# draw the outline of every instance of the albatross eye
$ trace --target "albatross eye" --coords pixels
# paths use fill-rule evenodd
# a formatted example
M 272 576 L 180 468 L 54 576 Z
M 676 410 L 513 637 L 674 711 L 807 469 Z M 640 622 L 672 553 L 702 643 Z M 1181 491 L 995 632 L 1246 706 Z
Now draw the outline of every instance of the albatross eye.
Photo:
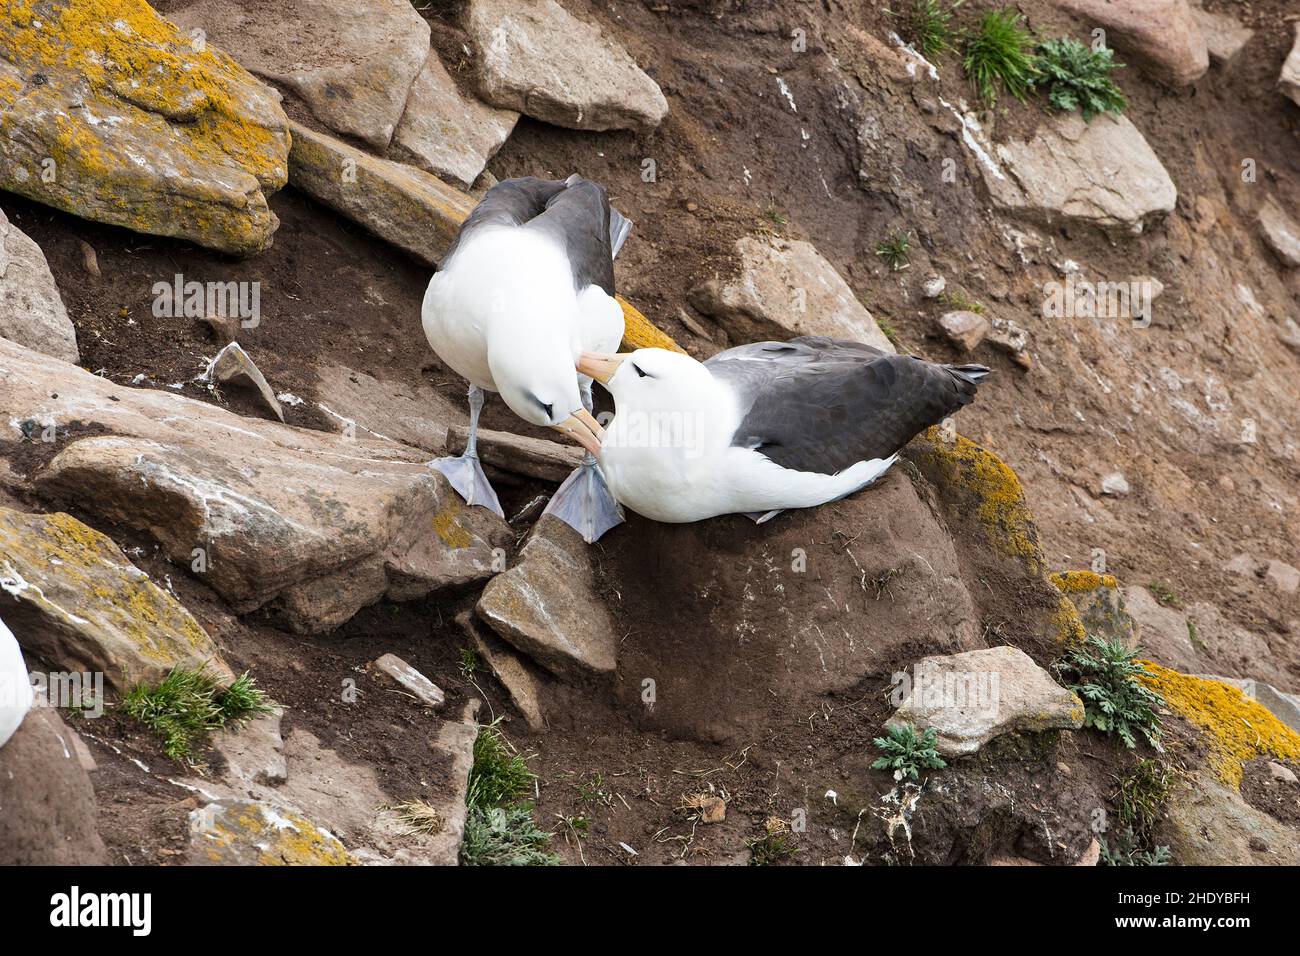
M 632 367 L 639 377 L 647 377 L 647 373 L 642 370 L 639 366 L 632 362 Z

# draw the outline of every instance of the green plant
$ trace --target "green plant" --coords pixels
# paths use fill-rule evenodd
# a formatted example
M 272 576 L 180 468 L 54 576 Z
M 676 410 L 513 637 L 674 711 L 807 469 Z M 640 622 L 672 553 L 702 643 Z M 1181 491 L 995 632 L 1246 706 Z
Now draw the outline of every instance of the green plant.
M 1163 816 L 1165 808 L 1173 783 L 1173 773 L 1166 763 L 1154 759 L 1144 759 L 1138 761 L 1128 773 L 1117 779 L 1118 785 L 1114 796 L 1119 822 L 1142 838 L 1148 835 Z
M 745 844 L 750 853 L 749 866 L 770 866 L 790 857 L 798 851 L 791 843 L 786 833 L 782 832 L 771 832 L 760 837 L 747 840 Z
M 175 668 L 157 685 L 137 685 L 129 690 L 122 702 L 122 710 L 162 737 L 165 754 L 174 760 L 191 760 L 197 743 L 213 731 L 226 727 L 237 728 L 250 719 L 272 709 L 248 672 L 241 675 L 224 691 L 206 672 Z
M 1148 584 L 1148 591 L 1162 604 L 1180 610 L 1183 606 L 1183 601 L 1177 591 L 1168 583 L 1161 581 L 1153 581 Z
M 784 227 L 787 223 L 787 219 L 784 214 L 774 205 L 770 205 L 765 211 L 764 215 L 770 222 L 779 227 Z
M 1074 38 L 1059 38 L 1041 42 L 1037 48 L 1037 69 L 1036 84 L 1045 87 L 1049 101 L 1056 109 L 1069 112 L 1079 108 L 1087 122 L 1102 112 L 1122 113 L 1128 104 L 1124 94 L 1111 78 L 1111 71 L 1124 65 L 1114 62 L 1112 50 L 1105 48 L 1095 50 Z
M 531 790 L 535 776 L 528 768 L 525 757 L 514 750 L 499 729 L 500 718 L 481 729 L 473 747 L 473 764 L 468 777 L 467 803 L 490 807 L 496 807 L 515 800 Z
M 952 309 L 962 311 L 969 311 L 982 316 L 985 311 L 984 304 L 968 299 L 961 293 L 957 291 L 943 293 L 941 300 Z
M 1022 101 L 1031 89 L 1036 76 L 1036 59 L 1033 53 L 1034 38 L 1030 32 L 1022 27 L 1023 18 L 1020 13 L 1009 8 L 987 13 L 983 18 L 977 31 L 967 37 L 964 48 L 963 67 L 977 93 L 988 103 L 995 102 L 999 86 Z
M 927 728 L 919 737 L 915 725 L 908 723 L 887 727 L 887 737 L 878 737 L 872 742 L 885 753 L 871 764 L 872 769 L 893 770 L 895 779 L 900 780 L 905 776 L 917 781 L 919 769 L 941 769 L 947 766 L 936 750 L 937 736 L 935 728 Z
M 473 677 L 478 668 L 478 657 L 476 651 L 472 648 L 464 647 L 459 650 L 459 669 L 462 679 L 469 680 Z
M 1136 734 L 1140 733 L 1157 751 L 1162 751 L 1160 721 L 1156 709 L 1164 705 L 1164 697 L 1139 681 L 1141 676 L 1150 676 L 1150 672 L 1136 659 L 1139 653 L 1137 648 L 1130 650 L 1119 640 L 1107 641 L 1092 635 L 1084 647 L 1072 651 L 1068 657 L 1057 665 L 1058 672 L 1068 680 L 1074 678 L 1067 686 L 1081 697 L 1085 705 L 1085 725 L 1109 734 L 1117 734 L 1128 749 L 1136 748 Z M 1095 648 L 1096 653 L 1090 652 L 1089 647 Z
M 1173 859 L 1168 845 L 1158 845 L 1148 850 L 1143 848 L 1138 837 L 1130 827 L 1116 834 L 1113 850 L 1104 837 L 1100 838 L 1101 864 L 1109 866 L 1168 866 Z
M 468 810 L 460 859 L 466 865 L 558 865 L 563 861 L 548 850 L 551 834 L 540 830 L 534 820 L 532 806 L 518 800 L 532 789 L 536 776 L 528 769 L 525 756 L 517 752 L 501 732 L 498 719 L 480 730 L 473 749 L 473 764 L 469 773 L 466 801 Z
M 893 234 L 876 245 L 875 254 L 885 262 L 894 271 L 901 271 L 909 266 L 908 255 L 910 248 L 910 235 L 906 232 Z
M 1188 620 L 1187 625 L 1189 639 L 1193 646 L 1199 650 L 1206 650 L 1206 645 L 1204 641 L 1200 636 L 1198 629 L 1194 621 Z
M 950 24 L 954 11 L 962 5 L 962 0 L 947 6 L 939 0 L 912 0 L 910 6 L 901 12 L 885 11 L 899 20 L 900 35 L 918 52 L 925 58 L 932 61 L 952 49 L 953 34 Z

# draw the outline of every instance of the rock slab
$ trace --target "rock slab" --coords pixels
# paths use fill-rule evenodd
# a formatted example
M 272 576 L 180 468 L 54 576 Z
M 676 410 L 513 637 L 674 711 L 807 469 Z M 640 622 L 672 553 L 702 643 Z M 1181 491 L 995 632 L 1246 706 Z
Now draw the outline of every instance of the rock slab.
M 1107 42 L 1140 58 L 1155 76 L 1170 85 L 1183 86 L 1193 83 L 1209 69 L 1209 56 L 1205 38 L 1186 0 L 1057 0 L 1058 6 L 1087 20 L 1090 27 L 1103 27 L 1107 33 Z
M 74 364 L 79 358 L 75 329 L 67 313 L 45 257 L 37 244 L 11 223 L 0 209 L 0 336 Z

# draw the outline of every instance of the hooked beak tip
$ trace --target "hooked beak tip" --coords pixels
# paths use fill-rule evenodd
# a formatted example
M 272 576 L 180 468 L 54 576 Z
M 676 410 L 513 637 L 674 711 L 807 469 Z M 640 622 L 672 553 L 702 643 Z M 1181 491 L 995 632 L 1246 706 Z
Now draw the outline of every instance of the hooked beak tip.
M 610 380 L 617 371 L 625 357 L 617 354 L 612 355 L 592 352 L 582 352 L 577 362 L 578 371 L 607 386 Z

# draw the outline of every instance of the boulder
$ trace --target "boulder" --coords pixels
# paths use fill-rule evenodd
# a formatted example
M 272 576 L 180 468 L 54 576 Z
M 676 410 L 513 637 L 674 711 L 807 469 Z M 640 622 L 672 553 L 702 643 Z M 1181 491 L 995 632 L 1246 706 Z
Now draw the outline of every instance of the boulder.
M 945 656 L 925 657 L 915 665 L 909 693 L 885 726 L 896 727 L 912 724 L 920 731 L 934 729 L 937 733 L 937 749 L 942 755 L 957 756 L 973 753 L 994 737 L 1013 732 L 1038 732 L 1051 729 L 1076 729 L 1082 726 L 1085 708 L 1077 696 L 1055 682 L 1049 674 L 1022 651 L 1009 645 Z
M 600 28 L 573 17 L 554 0 L 470 0 L 465 26 L 477 53 L 475 66 L 480 93 L 487 102 L 558 126 L 590 130 L 631 129 L 648 130 L 657 127 L 669 110 L 659 86 L 644 73 L 621 46 L 605 35 Z
M 1117 580 L 1114 576 L 1087 571 L 1068 571 L 1051 574 L 1050 579 L 1076 607 L 1087 633 L 1109 641 L 1120 640 L 1127 648 L 1136 644 L 1136 625 L 1128 611 Z
M 1206 44 L 1209 56 L 1214 63 L 1225 65 L 1232 62 L 1241 50 L 1253 37 L 1254 31 L 1242 26 L 1240 22 L 1232 16 L 1208 11 L 1199 6 L 1192 5 L 1189 10 L 1201 32 Z
M 1300 105 L 1300 21 L 1294 25 L 1294 42 L 1292 48 L 1283 64 L 1279 78 L 1278 85 L 1280 91 L 1298 105 Z
M 187 862 L 192 865 L 282 866 L 287 865 L 323 866 L 352 864 L 356 862 L 337 838 L 298 812 L 269 802 L 222 798 L 191 812 Z
M 55 281 L 40 247 L 9 221 L 4 212 L 0 209 L 0 337 L 7 338 L 27 347 L 73 363 L 79 360 L 75 328 L 68 316 Z
M 354 439 L 239 417 L 220 408 L 162 391 L 128 388 L 0 339 L 0 422 L 8 422 L 9 442 L 49 433 L 53 442 L 33 442 L 35 455 L 22 485 L 41 496 L 69 498 L 90 513 L 153 537 L 172 561 L 191 569 L 241 613 L 272 603 L 292 629 L 312 633 L 337 627 L 363 606 L 380 599 L 406 600 L 484 580 L 491 574 L 494 550 L 511 539 L 506 523 L 485 509 L 467 507 L 438 473 L 426 467 L 427 455 L 391 442 Z
M 1300 842 L 1296 837 L 1296 831 L 1247 803 L 1238 790 L 1204 772 L 1194 779 L 1176 786 L 1166 806 L 1165 817 L 1157 832 L 1156 841 L 1169 845 L 1173 861 L 1179 866 L 1244 866 L 1255 865 L 1294 866 L 1300 863 Z
M 0 858 L 0 865 L 101 865 L 107 863 L 105 848 L 97 828 L 95 795 L 88 774 L 78 759 L 74 736 L 54 709 L 43 707 L 33 709 L 10 739 L 0 749 Z
M 251 391 L 257 396 L 265 407 L 280 421 L 284 421 L 283 410 L 272 388 L 251 358 L 238 343 L 232 342 L 222 348 L 210 363 L 205 375 L 214 384 L 226 385 Z
M 1149 220 L 1172 212 L 1178 195 L 1173 182 L 1147 141 L 1126 117 L 1107 113 L 1087 122 L 1077 113 L 1052 116 L 1040 125 L 1033 139 L 1027 142 L 1012 139 L 984 149 L 990 161 L 979 165 L 995 206 L 1028 219 L 1050 223 L 1059 219 L 1139 234 Z
M 811 244 L 804 241 L 752 236 L 739 239 L 734 249 L 738 260 L 737 271 L 730 277 L 710 279 L 691 292 L 692 304 L 701 312 L 716 319 L 736 343 L 789 338 L 796 336 L 825 336 L 862 342 L 893 354 L 896 350 L 848 285 Z
M 972 311 L 959 310 L 946 313 L 939 318 L 940 329 L 948 340 L 963 351 L 972 351 L 978 347 L 990 330 L 989 322 L 982 316 Z
M 208 40 L 226 50 L 247 70 L 288 87 L 309 106 L 318 119 L 335 131 L 358 138 L 379 151 L 387 147 L 403 115 L 409 90 L 430 55 L 430 28 L 408 0 L 276 0 L 199 0 L 168 11 L 168 17 L 187 31 L 202 30 Z
M 1103 27 L 1107 34 L 1107 43 L 1142 60 L 1152 74 L 1169 85 L 1184 86 L 1193 83 L 1208 70 L 1209 62 L 1206 40 L 1186 0 L 1056 0 L 1057 6 L 1084 19 L 1090 27 Z
M 388 154 L 391 158 L 414 164 L 442 178 L 451 180 L 467 188 L 474 184 L 490 160 L 510 135 L 519 117 L 516 111 L 498 109 L 463 95 L 435 53 L 431 52 L 411 88 L 401 120 L 395 132 Z
M 177 237 L 238 256 L 255 253 L 267 247 L 279 222 L 267 205 L 267 197 L 286 183 L 289 130 L 276 96 L 224 53 L 189 36 L 160 16 L 143 0 L 36 0 L 11 10 L 0 22 L 0 114 L 4 114 L 5 134 L 0 140 L 0 187 L 80 216 L 151 234 Z
M 1258 221 L 1266 242 L 1284 265 L 1294 268 L 1300 265 L 1300 227 L 1271 197 L 1261 208 L 1258 215 Z
M 486 662 L 531 730 L 538 733 L 548 727 L 542 709 L 542 698 L 547 678 L 541 675 L 508 645 L 497 637 L 470 612 L 462 612 L 456 616 L 456 622 L 470 640 L 476 655 Z
M 290 177 L 293 185 L 429 266 L 437 264 L 475 204 L 471 198 L 443 183 L 435 177 L 412 166 L 374 157 L 337 139 L 293 123 L 293 147 L 290 156 Z
M 573 681 L 610 675 L 617 664 L 616 632 L 606 608 L 594 586 L 588 548 L 578 533 L 553 517 L 543 517 L 522 549 L 515 566 L 491 578 L 476 606 L 476 613 L 504 640 L 560 678 Z
M 172 595 L 155 585 L 148 575 L 136 568 L 112 540 L 66 514 L 27 514 L 0 507 L 0 608 L 26 650 L 60 670 L 104 673 L 106 682 L 121 691 L 139 682 L 157 683 L 174 667 L 206 671 L 224 685 L 235 679 L 209 635 Z

